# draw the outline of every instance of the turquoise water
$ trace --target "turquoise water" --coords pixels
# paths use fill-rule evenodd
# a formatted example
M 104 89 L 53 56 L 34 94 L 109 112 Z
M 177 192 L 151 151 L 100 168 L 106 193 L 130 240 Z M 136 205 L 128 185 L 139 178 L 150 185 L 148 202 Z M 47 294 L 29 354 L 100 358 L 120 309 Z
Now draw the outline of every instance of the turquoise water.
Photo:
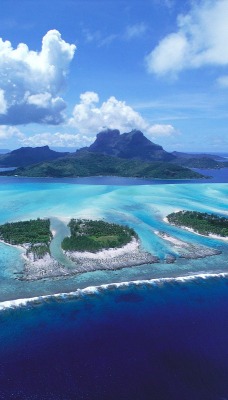
M 181 209 L 196 210 L 217 213 L 221 215 L 227 215 L 228 205 L 228 183 L 204 183 L 198 184 L 186 183 L 146 185 L 142 181 L 132 180 L 126 185 L 127 180 L 123 180 L 116 178 L 111 178 L 108 186 L 106 177 L 103 184 L 102 178 L 89 178 L 82 180 L 61 180 L 10 178 L 0 178 L 1 206 L 0 223 L 40 217 L 50 217 L 54 228 L 58 233 L 52 245 L 51 251 L 60 261 L 64 261 L 63 256 L 58 250 L 61 239 L 68 231 L 66 225 L 71 217 L 102 218 L 115 222 L 129 225 L 135 229 L 141 239 L 142 247 L 163 259 L 173 251 L 169 243 L 158 237 L 153 231 L 164 230 L 175 237 L 197 244 L 201 244 L 221 250 L 223 254 L 200 260 L 188 260 L 180 259 L 174 264 L 167 264 L 163 263 L 123 269 L 118 271 L 99 271 L 68 278 L 31 282 L 24 282 L 17 279 L 23 268 L 23 263 L 20 250 L 0 243 L 0 301 L 62 292 L 66 292 L 93 285 L 99 285 L 105 283 L 175 276 L 179 276 L 210 272 L 217 273 L 228 270 L 228 246 L 224 241 L 207 238 L 167 225 L 162 219 L 169 213 Z

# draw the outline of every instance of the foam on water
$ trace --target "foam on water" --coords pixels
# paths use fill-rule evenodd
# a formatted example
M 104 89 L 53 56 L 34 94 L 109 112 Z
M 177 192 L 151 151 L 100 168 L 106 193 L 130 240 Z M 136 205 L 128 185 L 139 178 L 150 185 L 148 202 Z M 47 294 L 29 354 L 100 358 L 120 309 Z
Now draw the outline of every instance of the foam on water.
M 143 286 L 160 286 L 165 284 L 174 283 L 180 283 L 199 280 L 199 281 L 209 279 L 219 279 L 228 277 L 228 273 L 204 273 L 193 275 L 174 277 L 160 278 L 144 280 L 128 281 L 116 283 L 103 284 L 98 286 L 90 286 L 83 289 L 78 289 L 74 291 L 67 293 L 58 293 L 50 295 L 37 296 L 35 297 L 11 300 L 0 302 L 0 311 L 39 304 L 43 302 L 44 303 L 49 300 L 66 300 L 72 298 L 81 298 L 85 296 L 98 295 L 103 291 L 124 288 L 124 287 Z

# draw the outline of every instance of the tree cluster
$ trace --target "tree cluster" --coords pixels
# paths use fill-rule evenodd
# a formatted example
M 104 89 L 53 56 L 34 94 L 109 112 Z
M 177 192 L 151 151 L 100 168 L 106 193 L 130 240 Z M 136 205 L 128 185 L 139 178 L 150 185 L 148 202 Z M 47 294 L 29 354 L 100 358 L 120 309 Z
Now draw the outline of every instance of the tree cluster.
M 83 251 L 96 252 L 103 249 L 113 248 L 117 247 L 121 247 L 126 244 L 130 242 L 132 238 L 137 236 L 134 230 L 131 228 L 112 223 L 108 223 L 104 221 L 100 220 L 71 219 L 69 225 L 71 233 L 71 236 L 64 239 L 62 243 L 62 248 L 67 251 Z
M 21 245 L 28 244 L 27 253 L 33 252 L 36 258 L 41 258 L 47 253 L 49 253 L 49 245 L 52 238 L 52 234 L 50 230 L 50 219 L 39 219 L 34 220 L 14 222 L 10 223 L 5 223 L 4 225 L 0 225 L 0 239 L 7 243 L 14 245 Z
M 215 214 L 211 214 L 198 212 L 194 211 L 180 211 L 178 212 L 169 214 L 167 217 L 168 221 L 173 224 L 178 226 L 182 226 L 190 228 L 199 233 L 205 235 L 214 234 L 223 237 L 228 237 L 228 219 L 224 217 L 221 217 Z

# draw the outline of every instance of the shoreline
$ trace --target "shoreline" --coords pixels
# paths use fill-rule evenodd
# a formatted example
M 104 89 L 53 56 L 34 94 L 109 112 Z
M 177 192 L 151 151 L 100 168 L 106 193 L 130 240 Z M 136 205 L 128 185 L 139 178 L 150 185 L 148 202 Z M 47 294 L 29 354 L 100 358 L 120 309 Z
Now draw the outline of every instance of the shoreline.
M 179 239 L 174 236 L 169 235 L 167 232 L 161 231 L 154 231 L 155 234 L 160 237 L 164 240 L 168 241 L 172 248 L 175 255 L 172 254 L 171 257 L 173 257 L 174 261 L 170 260 L 170 263 L 175 262 L 177 257 L 187 259 L 199 259 L 218 255 L 222 253 L 222 251 L 202 245 L 195 244 Z
M 100 270 L 115 270 L 130 267 L 138 266 L 147 264 L 158 263 L 160 262 L 160 259 L 148 252 L 144 251 L 140 249 L 140 242 L 134 238 L 132 238 L 131 242 L 119 248 L 115 248 L 105 249 L 96 253 L 86 252 L 75 252 L 69 251 L 63 252 L 69 259 L 75 263 L 75 270 L 79 273 L 86 272 L 90 272 Z
M 83 273 L 101 270 L 114 270 L 148 264 L 157 263 L 161 262 L 158 257 L 151 254 L 140 249 L 140 242 L 134 238 L 132 238 L 131 242 L 119 248 L 115 248 L 105 249 L 96 253 L 84 252 L 62 252 L 74 264 L 72 267 L 64 266 L 57 260 L 48 253 L 46 253 L 42 258 L 37 258 L 32 251 L 26 252 L 29 248 L 29 246 L 23 245 L 13 245 L 1 240 L 2 243 L 18 248 L 23 251 L 21 256 L 24 260 L 24 267 L 17 279 L 24 281 L 33 281 L 43 279 L 49 279 L 63 277 L 68 277 Z
M 9 178 L 12 177 L 30 179 L 55 179 L 59 180 L 66 179 L 72 179 L 103 178 L 114 178 L 133 179 L 138 180 L 159 181 L 190 181 L 188 182 L 195 181 L 199 182 L 202 181 L 202 180 L 206 182 L 203 183 L 207 183 L 208 179 L 209 180 L 214 178 L 211 176 L 206 176 L 190 178 L 189 177 L 183 178 L 174 178 L 166 177 L 168 178 L 151 177 L 147 177 L 143 176 L 139 177 L 134 176 L 130 176 L 108 175 L 99 175 L 77 176 L 60 176 L 62 177 L 56 176 L 57 177 L 51 176 L 29 176 L 13 174 L 11 175 L 4 174 L 2 173 L 6 171 L 0 171 L 0 177 L 5 177 Z M 191 168 L 187 168 L 191 170 L 193 169 Z M 211 170 L 215 170 L 213 169 L 208 169 Z M 228 168 L 228 167 L 224 167 L 224 168 Z
M 222 253 L 222 251 L 201 245 L 197 245 L 181 240 L 162 231 L 155 231 L 153 232 L 164 240 L 168 241 L 172 248 L 171 252 L 167 253 L 165 258 L 161 260 L 159 257 L 143 250 L 140 246 L 140 241 L 133 237 L 129 243 L 119 248 L 104 249 L 95 253 L 90 252 L 64 251 L 62 252 L 71 262 L 72 266 L 63 265 L 48 253 L 38 259 L 32 251 L 25 252 L 29 249 L 29 245 L 12 245 L 1 240 L 2 243 L 18 248 L 23 251 L 21 255 L 24 260 L 24 268 L 16 279 L 24 281 L 34 281 L 44 279 L 49 279 L 74 276 L 79 274 L 101 270 L 116 270 L 124 268 L 128 268 L 150 264 L 158 264 L 162 262 L 168 264 L 172 264 L 176 262 L 178 258 L 193 259 L 198 259 L 218 255 Z
M 228 237 L 224 237 L 217 235 L 211 233 L 207 235 L 202 234 L 196 231 L 192 228 L 187 227 L 174 224 L 173 224 L 169 222 L 167 217 L 164 217 L 163 220 L 166 223 L 172 226 L 186 230 L 199 236 L 205 237 L 207 238 L 211 238 L 217 240 L 221 240 L 227 242 L 228 242 Z
M 26 247 L 22 245 L 16 245 L 3 241 L 5 240 L 0 239 L 0 243 L 4 243 L 2 244 L 7 245 L 18 249 L 24 252 L 26 251 Z

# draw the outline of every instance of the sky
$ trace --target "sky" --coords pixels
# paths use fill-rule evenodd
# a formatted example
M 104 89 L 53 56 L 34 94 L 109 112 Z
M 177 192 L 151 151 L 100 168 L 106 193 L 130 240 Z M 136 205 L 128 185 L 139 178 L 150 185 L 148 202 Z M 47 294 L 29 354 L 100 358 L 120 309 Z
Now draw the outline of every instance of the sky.
M 12 149 L 24 146 L 44 146 L 74 149 L 91 144 L 98 132 L 107 128 L 118 128 L 122 134 L 138 128 L 152 141 L 162 145 L 167 151 L 228 152 L 228 0 L 44 0 L 0 0 L 0 148 Z

